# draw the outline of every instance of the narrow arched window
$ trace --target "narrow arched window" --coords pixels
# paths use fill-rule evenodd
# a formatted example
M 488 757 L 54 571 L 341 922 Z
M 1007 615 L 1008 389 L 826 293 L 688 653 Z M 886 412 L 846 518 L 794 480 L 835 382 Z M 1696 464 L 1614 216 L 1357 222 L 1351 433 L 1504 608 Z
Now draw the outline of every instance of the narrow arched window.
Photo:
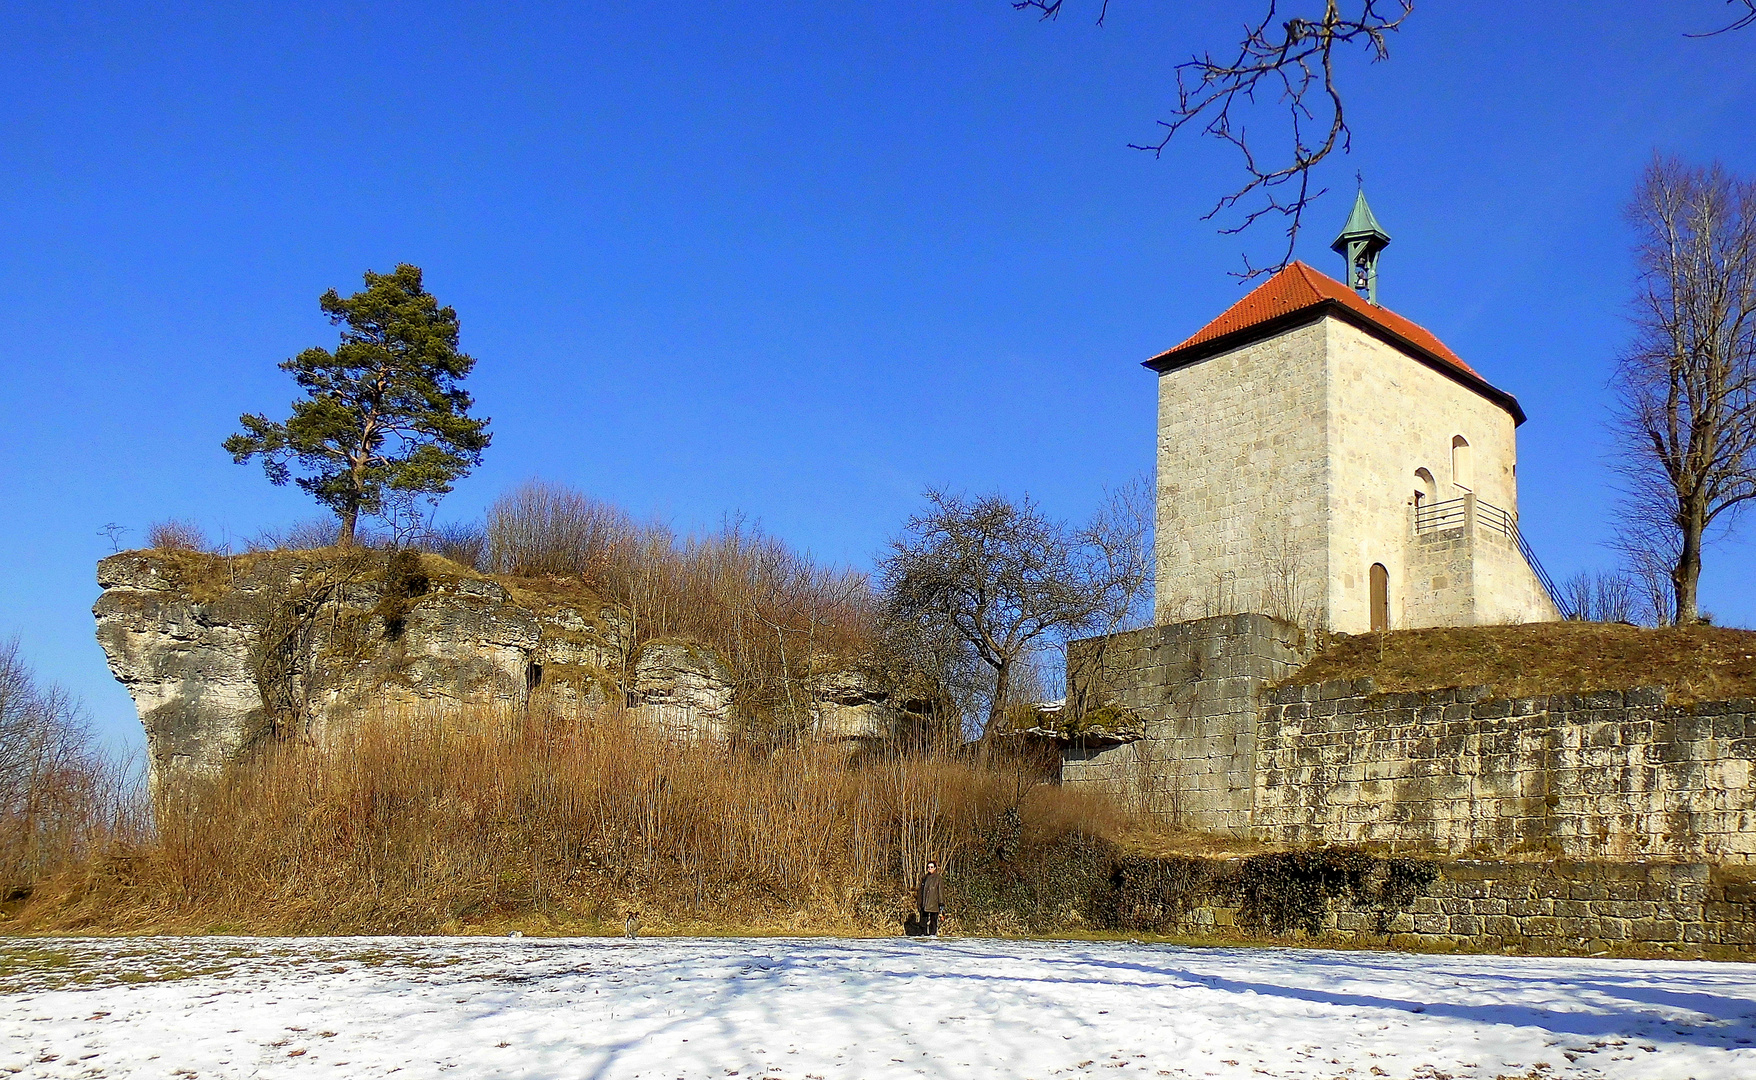
M 1387 631 L 1390 622 L 1388 576 L 1387 568 L 1382 563 L 1374 563 L 1370 569 L 1370 629 L 1374 632 Z
M 1430 504 L 1437 500 L 1437 485 L 1431 472 L 1424 468 L 1420 468 L 1415 471 L 1416 484 L 1414 496 L 1416 507 Z
M 1471 451 L 1470 444 L 1462 435 L 1456 435 L 1452 441 L 1452 469 L 1454 485 L 1466 491 L 1473 490 L 1473 476 L 1471 464 Z

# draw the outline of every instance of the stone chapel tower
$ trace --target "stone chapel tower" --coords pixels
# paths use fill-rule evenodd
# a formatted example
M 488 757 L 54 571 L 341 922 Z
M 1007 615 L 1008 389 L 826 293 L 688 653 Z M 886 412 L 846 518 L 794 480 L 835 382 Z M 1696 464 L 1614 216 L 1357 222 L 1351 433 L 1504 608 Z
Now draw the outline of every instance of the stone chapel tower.
M 1562 616 L 1543 572 L 1517 530 L 1515 428 L 1526 419 L 1515 397 L 1493 386 L 1427 330 L 1377 304 L 1377 256 L 1390 239 L 1379 227 L 1361 192 L 1335 249 L 1347 258 L 1352 288 L 1296 261 L 1180 344 L 1144 363 L 1159 374 L 1156 622 L 1163 623 L 1237 612 L 1260 612 L 1344 632 L 1556 620 Z

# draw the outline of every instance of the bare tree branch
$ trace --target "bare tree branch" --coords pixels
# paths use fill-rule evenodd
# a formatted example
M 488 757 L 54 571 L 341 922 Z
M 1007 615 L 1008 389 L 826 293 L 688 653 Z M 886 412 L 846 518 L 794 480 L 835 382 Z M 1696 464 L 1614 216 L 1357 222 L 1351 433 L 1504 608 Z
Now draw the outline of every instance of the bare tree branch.
M 1336 151 L 1350 152 L 1351 140 L 1338 73 L 1338 46 L 1359 45 L 1374 64 L 1389 57 L 1388 38 L 1412 13 L 1415 0 L 1323 0 L 1321 17 L 1282 17 L 1281 7 L 1316 6 L 1318 0 L 1265 0 L 1266 10 L 1258 21 L 1246 25 L 1235 55 L 1203 53 L 1177 66 L 1177 100 L 1169 119 L 1160 120 L 1161 139 L 1129 146 L 1161 155 L 1179 131 L 1192 127 L 1235 148 L 1242 157 L 1247 179 L 1242 186 L 1219 199 L 1203 220 L 1237 209 L 1242 218 L 1220 232 L 1239 235 L 1264 218 L 1284 220 L 1287 245 L 1276 261 L 1256 267 L 1244 256 L 1244 271 L 1236 276 L 1248 280 L 1283 269 L 1290 262 L 1305 211 L 1328 190 L 1314 185 L 1312 171 Z M 1245 114 L 1259 108 L 1284 110 L 1291 150 L 1276 136 L 1272 152 L 1260 149 L 1269 141 L 1247 129 Z M 1756 25 L 1756 0 L 1725 0 L 1747 10 L 1726 27 L 1689 37 L 1709 37 Z M 1014 9 L 1036 11 L 1043 20 L 1058 19 L 1066 0 L 1011 0 Z M 1103 26 L 1108 13 L 1109 0 L 1100 0 L 1096 23 Z
M 1726 0 L 1727 5 L 1742 6 L 1746 9 L 1745 13 L 1736 17 L 1732 23 L 1715 30 L 1702 33 L 1688 34 L 1683 35 L 1692 38 L 1703 38 L 1716 36 L 1745 28 L 1756 24 L 1756 0 Z
M 1238 150 L 1248 178 L 1241 187 L 1219 199 L 1202 220 L 1211 220 L 1227 210 L 1240 210 L 1241 220 L 1220 232 L 1237 235 L 1267 216 L 1285 220 L 1286 247 L 1275 263 L 1254 267 L 1246 255 L 1244 271 L 1236 276 L 1246 280 L 1280 270 L 1290 262 L 1304 212 L 1326 190 L 1313 185 L 1312 171 L 1336 150 L 1349 151 L 1351 142 L 1337 70 L 1338 47 L 1360 45 L 1373 63 L 1388 58 L 1388 38 L 1412 12 L 1414 0 L 1323 0 L 1321 16 L 1282 18 L 1282 0 L 1269 0 L 1261 20 L 1246 25 L 1235 56 L 1203 53 L 1177 66 L 1177 100 L 1169 119 L 1161 120 L 1162 139 L 1129 147 L 1161 155 L 1179 131 L 1192 126 Z M 1284 111 L 1291 145 L 1289 157 L 1261 152 L 1262 141 L 1248 130 L 1245 115 L 1260 106 Z M 1065 0 L 1013 0 L 1013 8 L 1037 10 L 1043 19 L 1057 19 Z M 1107 16 L 1108 0 L 1102 0 L 1098 24 Z
M 1057 18 L 1063 6 L 1063 0 L 1013 0 L 1014 10 L 1036 10 L 1041 12 L 1040 18 L 1044 20 L 1052 20 Z M 1095 25 L 1102 26 L 1107 15 L 1109 0 L 1101 0 L 1100 9 Z
M 1312 170 L 1337 149 L 1348 153 L 1352 143 L 1336 68 L 1338 46 L 1362 45 L 1374 64 L 1389 57 L 1387 34 L 1397 30 L 1413 10 L 1413 0 L 1391 0 L 1395 10 L 1385 11 L 1385 0 L 1360 0 L 1359 11 L 1344 16 L 1341 0 L 1326 0 L 1321 18 L 1280 18 L 1279 0 L 1270 0 L 1262 20 L 1248 27 L 1235 55 L 1222 59 L 1208 52 L 1177 66 L 1177 100 L 1171 119 L 1160 121 L 1164 136 L 1155 144 L 1133 144 L 1159 156 L 1178 132 L 1199 122 L 1201 132 L 1236 148 L 1243 160 L 1248 182 L 1220 199 L 1203 219 L 1209 221 L 1224 211 L 1241 209 L 1242 220 L 1221 232 L 1237 235 L 1265 217 L 1277 216 L 1285 221 L 1286 246 L 1276 263 L 1252 267 L 1246 255 L 1244 272 L 1238 275 L 1246 280 L 1284 268 L 1291 260 L 1304 212 L 1326 189 L 1313 187 Z M 1265 100 L 1285 110 L 1291 145 L 1290 159 L 1274 165 L 1262 157 L 1242 115 Z M 1259 205 L 1243 206 L 1253 196 L 1260 200 Z

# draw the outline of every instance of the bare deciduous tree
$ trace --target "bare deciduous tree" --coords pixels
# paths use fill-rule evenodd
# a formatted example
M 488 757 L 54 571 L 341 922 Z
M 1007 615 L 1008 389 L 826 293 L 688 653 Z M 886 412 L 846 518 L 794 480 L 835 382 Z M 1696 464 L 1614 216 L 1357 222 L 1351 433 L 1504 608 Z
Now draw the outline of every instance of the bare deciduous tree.
M 1635 337 L 1618 366 L 1618 426 L 1624 437 L 1620 467 L 1627 482 L 1624 533 L 1651 550 L 1665 550 L 1664 537 L 1675 536 L 1674 559 L 1669 567 L 1674 596 L 1673 620 L 1681 626 L 1697 621 L 1703 537 L 1716 522 L 1729 526 L 1739 508 L 1756 497 L 1756 182 L 1730 177 L 1720 165 L 1693 169 L 1673 160 L 1657 159 L 1648 167 L 1629 212 L 1639 236 Z
M 969 649 L 993 673 L 985 730 L 997 731 L 1008 702 L 1009 684 L 1019 661 L 1057 637 L 1119 626 L 1137 609 L 1150 577 L 1150 561 L 1145 553 L 1146 522 L 1141 501 L 1125 488 L 1086 525 L 1077 529 L 1045 516 L 1028 497 L 1015 501 L 997 494 L 968 498 L 938 490 L 927 491 L 928 509 L 912 517 L 879 565 L 893 619 L 920 627 L 925 638 L 953 638 Z

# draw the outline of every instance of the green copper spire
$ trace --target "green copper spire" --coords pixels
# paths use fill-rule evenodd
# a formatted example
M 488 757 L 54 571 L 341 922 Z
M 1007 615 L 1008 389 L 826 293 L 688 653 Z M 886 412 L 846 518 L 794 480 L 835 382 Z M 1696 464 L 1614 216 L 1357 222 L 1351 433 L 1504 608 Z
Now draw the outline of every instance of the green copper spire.
M 1391 238 L 1379 225 L 1368 204 L 1362 188 L 1359 192 L 1352 210 L 1340 234 L 1332 244 L 1332 250 L 1344 255 L 1348 261 L 1350 285 L 1371 303 L 1376 305 L 1377 261 L 1379 252 L 1389 244 Z

